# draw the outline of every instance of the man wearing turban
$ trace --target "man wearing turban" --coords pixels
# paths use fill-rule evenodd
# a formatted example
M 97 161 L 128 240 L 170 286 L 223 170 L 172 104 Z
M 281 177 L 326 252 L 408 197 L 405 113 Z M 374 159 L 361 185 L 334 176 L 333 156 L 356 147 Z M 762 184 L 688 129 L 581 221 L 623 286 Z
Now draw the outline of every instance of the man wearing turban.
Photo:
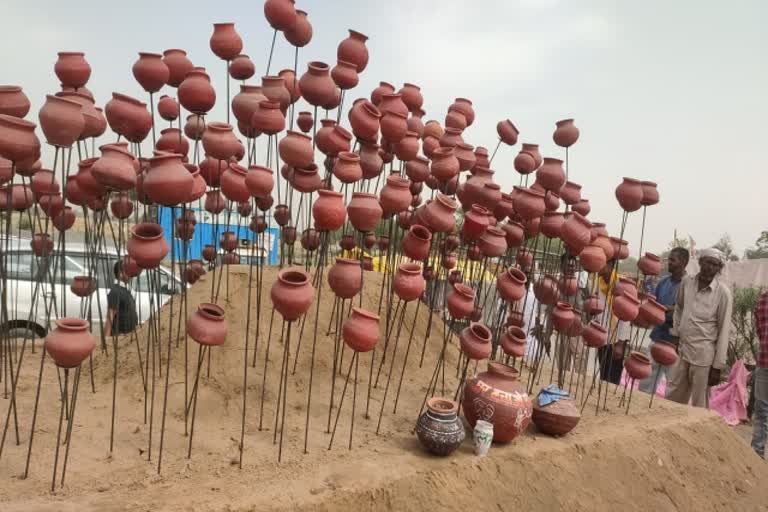
M 730 289 L 717 278 L 725 263 L 725 256 L 721 251 L 711 248 L 699 252 L 700 271 L 694 276 L 685 276 L 679 286 L 673 321 L 672 334 L 678 342 L 679 362 L 671 369 L 666 398 L 684 404 L 691 402 L 693 406 L 707 408 L 708 404 L 709 387 L 719 383 L 721 371 L 725 366 L 731 320 L 732 298 Z

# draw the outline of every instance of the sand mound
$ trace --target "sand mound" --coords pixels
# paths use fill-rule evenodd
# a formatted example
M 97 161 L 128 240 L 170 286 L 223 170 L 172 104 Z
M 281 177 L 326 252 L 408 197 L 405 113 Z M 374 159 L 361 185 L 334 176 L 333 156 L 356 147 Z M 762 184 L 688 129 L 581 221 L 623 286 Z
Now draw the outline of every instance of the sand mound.
M 618 507 L 634 510 L 756 510 L 765 504 L 768 467 L 713 414 L 659 401 L 648 411 L 646 396 L 636 395 L 630 415 L 616 409 L 596 417 L 588 411 L 574 433 L 560 440 L 538 435 L 533 428 L 508 446 L 495 446 L 486 460 L 473 457 L 469 440 L 454 457 L 442 459 L 424 455 L 411 431 L 435 363 L 443 332 L 438 316 L 434 318 L 422 368 L 418 365 L 429 320 L 426 306 L 409 305 L 403 321 L 390 321 L 402 329 L 380 435 L 375 435 L 393 344 L 366 411 L 372 355 L 359 357 L 353 448 L 348 450 L 353 384 L 347 392 L 332 451 L 327 431 L 333 364 L 334 335 L 326 335 L 335 302 L 325 282 L 315 330 L 316 307 L 311 308 L 302 336 L 299 322 L 292 329 L 288 388 L 282 464 L 277 464 L 278 448 L 274 440 L 276 403 L 284 344 L 280 340 L 281 318 L 277 315 L 268 341 L 271 307 L 268 292 L 276 270 L 265 269 L 260 324 L 255 323 L 256 294 L 254 289 L 250 332 L 246 332 L 249 268 L 233 266 L 222 283 L 218 303 L 226 308 L 230 334 L 225 345 L 211 350 L 210 375 L 207 360 L 203 360 L 191 459 L 187 459 L 189 436 L 185 436 L 185 343 L 172 340 L 168 401 L 161 476 L 157 471 L 169 328 L 176 332 L 181 305 L 165 306 L 160 320 L 160 354 L 147 363 L 147 324 L 137 334 L 120 340 L 115 447 L 109 454 L 113 353 L 94 355 L 94 394 L 91 389 L 87 364 L 83 371 L 65 487 L 49 494 L 59 403 L 58 373 L 47 360 L 29 479 L 22 480 L 40 353 L 27 353 L 19 386 L 20 446 L 16 446 L 12 427 L 0 467 L 0 502 L 2 511 L 132 510 L 422 510 L 427 502 L 445 510 L 510 510 L 521 507 L 537 510 L 599 510 Z M 244 356 L 248 362 L 244 467 L 238 468 L 243 382 Z M 213 275 L 209 273 L 188 294 L 188 313 L 198 303 L 210 300 Z M 368 272 L 363 306 L 376 311 L 380 302 L 380 276 Z M 317 332 L 307 455 L 303 451 L 313 338 Z M 198 359 L 197 343 L 186 343 L 187 394 L 191 393 Z M 415 327 L 396 415 L 391 412 L 411 327 Z M 456 341 L 447 361 L 446 393 L 455 391 Z M 149 369 L 149 403 L 146 412 L 138 354 Z M 270 349 L 266 385 L 262 386 L 267 345 Z M 257 329 L 260 334 L 255 367 L 251 366 Z M 377 349 L 373 369 L 375 382 L 382 351 Z M 337 404 L 344 377 L 337 375 L 335 398 Z M 350 351 L 344 355 L 343 373 L 349 368 Z M 294 353 L 299 356 L 293 375 Z M 155 399 L 150 407 L 153 383 Z

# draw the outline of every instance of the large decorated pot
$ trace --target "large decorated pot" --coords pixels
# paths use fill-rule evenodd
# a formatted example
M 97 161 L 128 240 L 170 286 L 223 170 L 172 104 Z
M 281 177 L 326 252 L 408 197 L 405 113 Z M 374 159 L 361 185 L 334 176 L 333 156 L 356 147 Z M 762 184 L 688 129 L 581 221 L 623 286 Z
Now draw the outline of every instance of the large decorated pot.
M 531 420 L 532 412 L 532 402 L 523 386 L 517 379 L 519 373 L 513 367 L 496 362 L 489 362 L 487 371 L 479 374 L 467 380 L 464 390 L 463 406 L 465 417 L 472 428 L 479 419 L 487 421 L 494 425 L 494 442 L 509 442 L 526 429 Z
M 416 433 L 421 444 L 427 451 L 433 454 L 443 456 L 449 455 L 459 447 L 466 437 L 464 427 L 458 416 L 458 404 L 446 398 L 434 397 L 426 401 L 427 410 L 418 418 L 416 426 Z

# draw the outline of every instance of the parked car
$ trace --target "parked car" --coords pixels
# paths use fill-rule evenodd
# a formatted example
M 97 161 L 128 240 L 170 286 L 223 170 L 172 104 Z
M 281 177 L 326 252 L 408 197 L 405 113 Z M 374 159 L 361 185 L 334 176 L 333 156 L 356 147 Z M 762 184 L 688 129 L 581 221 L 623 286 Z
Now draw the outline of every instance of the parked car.
M 89 274 L 87 261 L 90 257 L 84 244 L 67 243 L 64 258 L 64 272 L 61 271 L 61 255 L 56 250 L 47 258 L 37 258 L 28 247 L 28 241 L 23 241 L 12 244 L 16 248 L 9 250 L 5 258 L 7 274 L 7 299 L 8 322 L 3 328 L 8 328 L 17 336 L 23 336 L 25 331 L 30 330 L 37 336 L 42 337 L 46 334 L 47 319 L 50 318 L 52 328 L 54 319 L 66 316 L 90 319 L 93 334 L 99 335 L 107 313 L 107 295 L 110 287 L 114 282 L 114 265 L 118 258 L 117 251 L 109 250 L 98 255 L 94 263 L 96 268 L 97 290 L 92 296 L 89 311 L 84 310 L 88 302 L 71 293 L 70 286 L 74 277 Z M 143 271 L 138 277 L 131 279 L 128 285 L 135 299 L 139 323 L 145 322 L 149 317 L 151 300 L 149 272 Z M 160 265 L 158 275 L 158 284 L 153 303 L 165 304 L 173 294 L 179 293 L 185 285 L 179 276 L 173 276 L 170 269 Z M 54 287 L 50 284 L 54 269 L 57 276 Z M 33 307 L 33 298 L 38 287 L 37 298 Z

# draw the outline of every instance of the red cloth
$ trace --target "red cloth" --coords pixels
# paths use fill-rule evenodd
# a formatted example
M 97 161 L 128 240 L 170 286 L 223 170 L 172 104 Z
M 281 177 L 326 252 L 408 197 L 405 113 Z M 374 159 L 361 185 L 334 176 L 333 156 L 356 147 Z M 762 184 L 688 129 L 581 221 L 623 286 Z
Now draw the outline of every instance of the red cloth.
M 756 329 L 759 341 L 759 347 L 757 361 L 757 366 L 761 368 L 768 368 L 768 292 L 764 292 L 759 299 L 755 311 L 756 325 L 757 329 Z

